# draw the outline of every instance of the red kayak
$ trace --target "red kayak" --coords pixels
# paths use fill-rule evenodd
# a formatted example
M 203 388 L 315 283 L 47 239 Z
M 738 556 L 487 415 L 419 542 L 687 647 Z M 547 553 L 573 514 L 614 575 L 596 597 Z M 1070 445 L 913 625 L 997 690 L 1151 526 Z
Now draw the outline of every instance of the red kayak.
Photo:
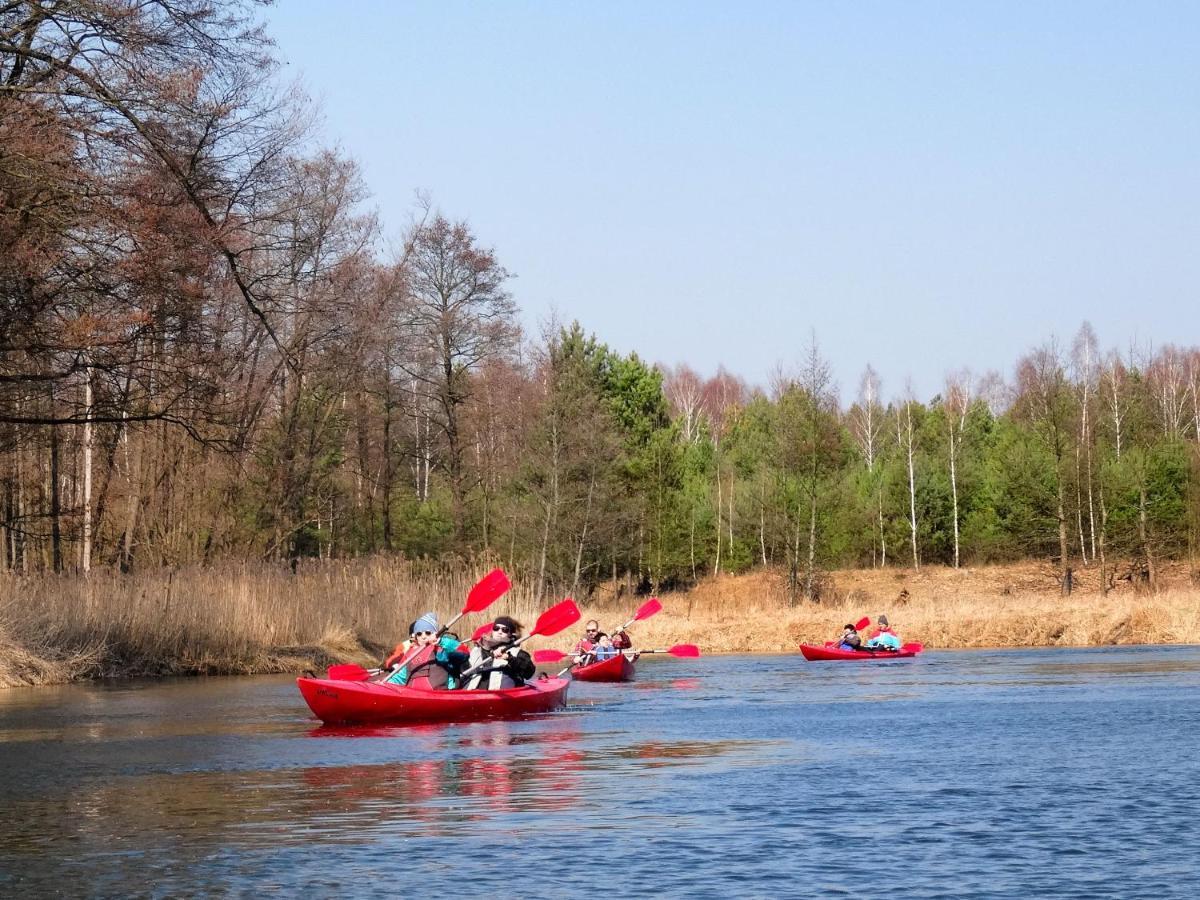
M 553 710 L 565 705 L 569 680 L 562 678 L 549 678 L 532 681 L 521 687 L 497 690 L 432 690 L 382 683 L 301 677 L 296 680 L 303 697 L 317 717 L 328 724 L 361 724 L 385 722 L 416 722 L 457 721 L 514 717 Z
M 856 651 L 837 649 L 838 642 L 831 641 L 820 647 L 812 645 L 800 644 L 800 650 L 806 660 L 815 661 L 850 660 L 875 661 L 885 661 L 890 659 L 907 658 L 913 657 L 923 650 L 923 644 L 914 642 L 905 644 L 897 651 L 888 651 L 884 650 L 872 651 L 860 650 Z
M 618 653 L 615 657 L 572 669 L 573 680 L 595 682 L 626 682 L 634 680 L 635 668 L 634 662 L 623 653 Z

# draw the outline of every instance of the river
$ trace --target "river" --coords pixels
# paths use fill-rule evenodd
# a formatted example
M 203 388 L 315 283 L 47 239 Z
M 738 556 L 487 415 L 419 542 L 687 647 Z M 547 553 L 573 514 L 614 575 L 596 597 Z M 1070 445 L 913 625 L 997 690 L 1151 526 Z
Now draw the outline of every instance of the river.
M 634 685 L 574 684 L 566 711 L 528 719 L 441 726 L 329 729 L 314 722 L 290 678 L 206 678 L 0 691 L 0 896 L 502 896 L 506 897 L 637 896 L 738 897 L 856 895 L 896 888 L 907 897 L 1183 897 L 1200 890 L 1195 818 L 1200 805 L 1200 647 L 1124 647 L 1095 649 L 928 652 L 915 659 L 872 664 L 805 662 L 799 655 L 643 659 Z

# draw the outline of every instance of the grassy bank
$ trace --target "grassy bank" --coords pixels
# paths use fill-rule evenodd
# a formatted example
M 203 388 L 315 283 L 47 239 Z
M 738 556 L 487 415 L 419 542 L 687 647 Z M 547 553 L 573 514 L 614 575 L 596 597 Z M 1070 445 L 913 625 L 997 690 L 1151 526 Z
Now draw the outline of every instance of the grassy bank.
M 414 617 L 431 608 L 444 617 L 458 610 L 471 584 L 484 570 L 380 560 L 307 565 L 294 574 L 284 568 L 255 565 L 155 572 L 130 577 L 96 571 L 86 580 L 65 576 L 0 577 L 0 687 L 132 675 L 297 672 L 339 661 L 374 662 L 403 634 Z M 1200 593 L 1183 565 L 1163 567 L 1157 591 L 1120 581 L 1104 598 L 1095 571 L 1082 570 L 1074 595 L 1062 599 L 1051 567 L 1035 564 L 956 569 L 939 568 L 840 571 L 829 574 L 822 604 L 789 604 L 783 573 L 769 571 L 707 579 L 691 591 L 663 595 L 664 612 L 636 627 L 640 646 L 662 646 L 684 641 L 697 643 L 707 652 L 778 652 L 835 636 L 846 621 L 886 613 L 903 638 L 942 648 L 1168 643 L 1200 643 Z M 581 603 L 585 616 L 597 616 L 606 626 L 627 617 L 640 601 L 606 590 Z M 540 604 L 526 585 L 519 584 L 488 613 L 507 612 L 530 624 L 553 597 Z M 466 619 L 461 633 L 469 633 L 483 617 Z M 567 635 L 541 644 L 565 647 Z

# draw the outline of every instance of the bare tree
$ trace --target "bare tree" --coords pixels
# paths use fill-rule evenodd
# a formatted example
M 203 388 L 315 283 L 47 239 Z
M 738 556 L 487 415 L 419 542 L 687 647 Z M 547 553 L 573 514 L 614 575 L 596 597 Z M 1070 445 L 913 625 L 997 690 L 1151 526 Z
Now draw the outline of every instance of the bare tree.
M 945 400 L 948 427 L 950 467 L 952 494 L 954 546 L 954 568 L 960 568 L 960 527 L 958 479 L 957 472 L 958 460 L 964 437 L 967 417 L 972 403 L 972 377 L 970 371 L 965 369 L 960 372 L 947 378 Z
M 461 428 L 461 411 L 471 394 L 471 376 L 484 362 L 511 352 L 518 335 L 515 320 L 515 306 L 504 286 L 511 275 L 498 263 L 493 250 L 481 248 L 466 222 L 452 223 L 439 215 L 419 228 L 412 240 L 412 251 L 409 261 L 408 306 L 404 325 L 417 355 L 428 353 L 436 362 L 435 371 L 402 363 L 409 374 L 437 404 L 436 425 L 446 441 L 445 469 L 448 475 L 453 501 L 455 539 L 461 547 L 466 541 L 466 498 L 469 488 L 464 463 L 465 437 Z
M 885 416 L 880 400 L 880 379 L 872 366 L 868 365 L 861 378 L 858 403 L 851 409 L 850 416 L 851 429 L 857 442 L 873 486 L 877 501 L 877 522 L 880 553 L 880 565 L 886 568 L 887 546 L 883 512 L 883 490 L 882 469 L 877 473 L 876 464 L 880 449 L 880 440 L 885 424 Z
M 680 364 L 672 368 L 664 371 L 664 388 L 674 413 L 681 423 L 683 439 L 690 444 L 699 440 L 704 419 L 704 384 L 695 371 L 685 364 Z
M 1066 511 L 1064 460 L 1071 451 L 1076 432 L 1073 420 L 1073 404 L 1058 345 L 1053 340 L 1024 357 L 1018 364 L 1016 413 L 1029 423 L 1052 458 L 1052 472 L 1055 494 L 1062 595 L 1070 594 L 1069 559 Z
M 1082 558 L 1086 566 L 1088 558 L 1088 542 L 1084 534 L 1082 514 L 1083 506 L 1081 493 L 1082 486 L 1086 486 L 1091 555 L 1094 560 L 1097 554 L 1092 449 L 1093 449 L 1091 407 L 1098 390 L 1098 378 L 1097 371 L 1100 358 L 1096 336 L 1089 322 L 1084 322 L 1075 339 L 1072 350 L 1072 361 L 1079 406 L 1079 436 L 1075 450 L 1076 464 L 1077 522 Z M 1080 476 L 1081 456 L 1083 472 Z
M 906 386 L 906 392 L 902 402 L 896 409 L 897 444 L 906 457 L 910 499 L 910 507 L 908 519 L 910 527 L 912 557 L 914 569 L 919 569 L 918 532 L 918 523 L 915 502 L 915 436 L 912 415 L 912 407 L 916 402 L 910 381 Z

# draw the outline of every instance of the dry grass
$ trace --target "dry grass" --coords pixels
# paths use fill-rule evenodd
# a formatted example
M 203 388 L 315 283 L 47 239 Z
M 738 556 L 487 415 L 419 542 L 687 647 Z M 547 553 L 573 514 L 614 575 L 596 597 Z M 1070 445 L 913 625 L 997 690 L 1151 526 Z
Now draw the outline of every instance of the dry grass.
M 959 648 L 1034 646 L 1085 646 L 1115 644 L 1200 643 L 1200 593 L 1181 564 L 1164 568 L 1158 591 L 1138 590 L 1123 580 L 1105 597 L 1099 593 L 1098 573 L 1084 570 L 1071 597 L 1062 598 L 1053 568 L 1034 563 L 953 570 L 945 567 L 926 567 L 918 572 L 904 569 L 838 571 L 831 574 L 824 602 L 789 605 L 783 573 L 769 571 L 709 579 L 690 592 L 662 596 L 665 611 L 637 628 L 639 643 L 661 645 L 687 641 L 713 652 L 788 652 L 800 643 L 822 642 L 837 636 L 845 622 L 885 614 L 904 640 L 922 641 L 928 647 Z M 621 614 L 611 601 L 589 611 L 607 625 Z
M 302 566 L 294 575 L 288 568 L 252 565 L 161 571 L 129 577 L 98 570 L 86 579 L 64 576 L 0 576 L 0 685 L 49 683 L 77 678 L 140 675 L 294 672 L 342 661 L 377 662 L 393 642 L 407 635 L 408 624 L 423 612 L 433 609 L 443 616 L 458 610 L 469 588 L 487 568 L 376 559 Z M 530 593 L 518 586 L 493 608 L 532 622 L 538 613 Z M 463 621 L 472 629 L 479 618 Z
M 375 663 L 420 613 L 432 609 L 444 618 L 458 610 L 469 588 L 487 568 L 376 559 L 308 565 L 293 574 L 287 568 L 253 565 L 155 572 L 131 577 L 96 571 L 89 578 L 0 576 L 0 687 L 120 675 L 296 672 L 340 661 Z M 1072 597 L 1061 598 L 1052 568 L 1031 563 L 957 570 L 938 568 L 834 571 L 824 583 L 824 603 L 788 605 L 783 573 L 767 571 L 708 579 L 689 592 L 663 595 L 664 612 L 631 629 L 640 647 L 696 642 L 707 652 L 779 652 L 836 636 L 846 621 L 886 613 L 903 638 L 936 647 L 1052 646 L 1149 643 L 1200 643 L 1200 593 L 1183 566 L 1166 567 L 1157 592 L 1138 591 L 1127 581 L 1102 598 L 1094 571 L 1084 570 Z M 598 591 L 580 608 L 609 628 L 628 618 L 644 598 L 619 596 L 612 589 Z M 538 604 L 527 586 L 519 584 L 487 612 L 511 614 L 530 625 L 550 600 Z M 576 638 L 575 630 L 531 645 L 565 648 Z M 465 618 L 458 633 L 469 634 L 485 616 Z

